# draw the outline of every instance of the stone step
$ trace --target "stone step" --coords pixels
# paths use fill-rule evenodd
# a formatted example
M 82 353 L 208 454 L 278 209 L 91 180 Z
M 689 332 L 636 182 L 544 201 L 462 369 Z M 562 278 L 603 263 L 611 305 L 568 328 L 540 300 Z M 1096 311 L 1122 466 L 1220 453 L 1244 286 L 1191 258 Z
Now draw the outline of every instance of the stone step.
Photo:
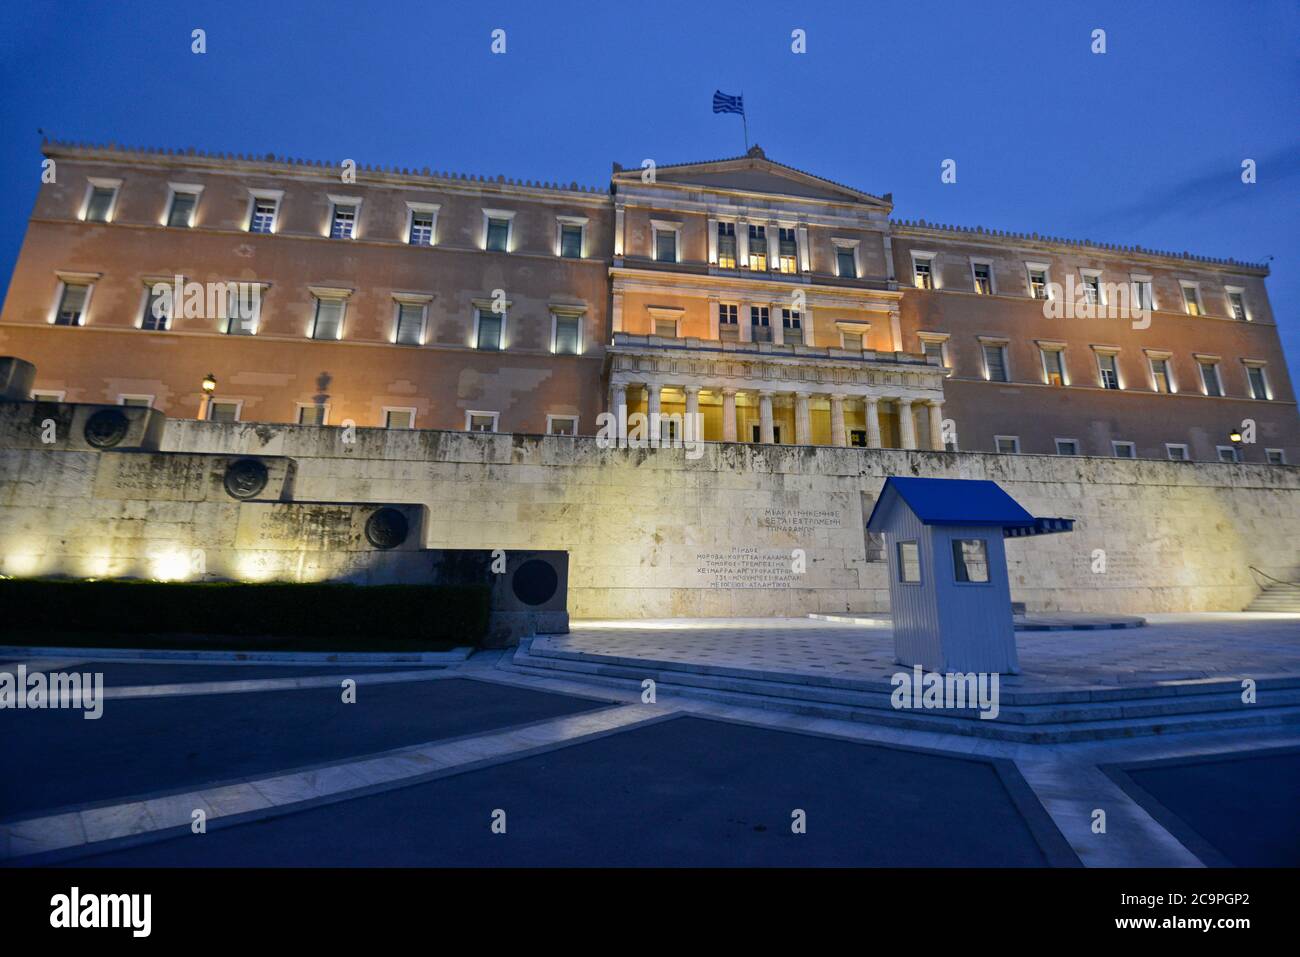
M 1272 612 L 1295 613 L 1300 614 L 1300 586 L 1274 582 L 1266 586 L 1244 610 L 1250 612 Z

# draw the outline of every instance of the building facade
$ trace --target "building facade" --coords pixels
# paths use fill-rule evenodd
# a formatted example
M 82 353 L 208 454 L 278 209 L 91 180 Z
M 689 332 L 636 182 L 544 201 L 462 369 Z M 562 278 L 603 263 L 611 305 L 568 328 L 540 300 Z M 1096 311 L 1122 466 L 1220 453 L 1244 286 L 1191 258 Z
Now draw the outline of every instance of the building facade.
M 254 157 L 46 144 L 51 180 L 42 186 L 0 316 L 0 351 L 36 363 L 36 394 L 76 402 L 151 404 L 173 417 L 359 427 L 597 434 L 602 411 L 699 413 L 705 440 L 1288 464 L 1300 458 L 1300 421 L 1265 286 L 1265 266 L 892 219 L 893 202 L 769 160 L 757 146 L 742 158 L 614 171 L 607 189 Z

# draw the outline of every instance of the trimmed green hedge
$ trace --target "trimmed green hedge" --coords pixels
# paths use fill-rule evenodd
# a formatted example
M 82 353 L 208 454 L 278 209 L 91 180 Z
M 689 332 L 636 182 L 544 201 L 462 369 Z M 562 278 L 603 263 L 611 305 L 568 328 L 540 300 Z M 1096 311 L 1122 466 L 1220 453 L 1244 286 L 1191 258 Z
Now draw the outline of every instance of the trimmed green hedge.
M 399 585 L 365 586 L 331 583 L 197 583 L 118 580 L 32 579 L 0 579 L 0 631 L 26 630 L 79 631 L 125 634 L 198 634 L 244 636 L 323 637 L 398 639 L 414 643 L 448 642 L 460 645 L 478 645 L 487 631 L 490 591 L 487 585 Z

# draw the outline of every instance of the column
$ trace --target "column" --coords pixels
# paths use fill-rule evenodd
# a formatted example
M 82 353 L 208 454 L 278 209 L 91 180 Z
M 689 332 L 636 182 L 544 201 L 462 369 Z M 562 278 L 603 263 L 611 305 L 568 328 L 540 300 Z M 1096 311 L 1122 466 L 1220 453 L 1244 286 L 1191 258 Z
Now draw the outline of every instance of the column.
M 795 392 L 795 404 L 796 444 L 803 445 L 813 445 L 811 423 L 810 394 L 806 392 Z
M 621 383 L 617 384 L 611 383 L 610 390 L 610 404 L 609 411 L 617 417 L 620 415 L 620 409 L 626 407 L 626 385 Z
M 869 448 L 882 448 L 882 442 L 879 419 L 878 398 L 869 396 L 864 398 L 865 406 L 865 415 L 867 431 L 867 443 Z
M 771 325 L 772 341 L 774 345 L 784 344 L 784 329 L 782 315 L 782 309 L 786 307 L 783 301 L 768 303 L 769 311 L 769 320 Z
M 736 254 L 738 269 L 748 269 L 748 222 L 744 220 L 737 220 L 735 225 L 736 247 Z
M 760 441 L 764 444 L 774 444 L 774 430 L 772 400 L 772 393 L 768 391 L 760 391 Z
M 624 234 L 625 210 L 621 204 L 616 210 L 616 219 L 614 235 L 614 258 L 622 258 L 624 254 Z
M 806 225 L 800 225 L 797 230 L 797 241 L 799 257 L 800 272 L 807 273 L 811 271 L 811 264 L 810 249 L 808 237 L 808 229 Z
M 725 387 L 722 391 L 723 400 L 722 419 L 723 434 L 722 439 L 726 442 L 735 442 L 737 437 L 736 400 L 737 389 Z
M 768 267 L 769 271 L 778 271 L 779 267 L 779 235 L 780 227 L 774 223 L 769 223 L 766 228 L 766 235 L 768 247 Z
M 844 408 L 845 394 L 834 394 L 830 396 L 831 410 L 831 421 L 832 445 L 839 447 L 847 446 L 847 441 L 844 416 Z
M 646 393 L 647 435 L 651 447 L 658 447 L 661 439 L 662 427 L 660 416 L 661 387 L 656 383 L 647 383 L 645 387 Z
M 719 324 L 720 300 L 716 296 L 709 297 L 709 339 L 716 342 L 720 339 Z
M 692 441 L 703 438 L 703 424 L 699 417 L 699 397 L 701 389 L 699 386 L 687 385 L 685 389 L 685 420 L 683 424 L 683 441 Z
M 908 450 L 913 450 L 917 448 L 917 440 L 914 420 L 912 410 L 913 400 L 909 398 L 902 398 L 898 400 L 900 425 L 900 436 L 903 449 Z
M 929 420 L 931 436 L 931 445 L 934 450 L 942 451 L 945 447 L 942 424 L 943 418 L 942 412 L 943 404 L 942 400 L 932 400 L 929 405 Z
M 813 321 L 812 308 L 806 304 L 801 316 L 803 335 L 803 344 L 810 347 L 814 346 L 815 342 L 813 328 Z
M 614 291 L 612 299 L 612 332 L 617 333 L 623 331 L 623 293 L 620 291 Z
M 708 242 L 707 246 L 708 254 L 708 261 L 709 265 L 716 266 L 718 263 L 718 221 L 715 217 L 707 219 L 708 227 Z
M 738 304 L 738 311 L 737 315 L 738 323 L 739 341 L 744 342 L 750 342 L 753 340 L 750 313 L 750 304 L 747 300 L 741 299 Z

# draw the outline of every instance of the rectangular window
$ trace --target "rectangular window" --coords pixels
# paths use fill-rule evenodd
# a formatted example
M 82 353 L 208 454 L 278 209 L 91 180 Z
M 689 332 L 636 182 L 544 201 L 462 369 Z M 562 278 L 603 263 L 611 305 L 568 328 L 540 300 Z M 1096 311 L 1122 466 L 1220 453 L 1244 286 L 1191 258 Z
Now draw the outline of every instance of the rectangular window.
M 173 312 L 171 291 L 156 292 L 151 285 L 147 292 L 140 328 L 147 331 L 165 331 L 170 328 L 171 313 Z
M 1246 370 L 1252 398 L 1259 400 L 1268 400 L 1270 397 L 1263 367 L 1256 365 L 1247 365 Z
M 973 267 L 974 288 L 977 293 L 985 295 L 991 295 L 993 291 L 991 264 L 987 263 L 973 263 Z
M 748 228 L 748 269 L 758 271 L 766 271 L 768 267 L 767 262 L 767 242 L 766 227 L 750 224 Z
M 867 434 L 865 430 L 851 429 L 849 432 L 849 446 L 857 448 L 867 448 Z
M 488 433 L 497 431 L 497 413 L 489 412 L 467 412 L 467 430 L 473 432 L 484 432 Z
M 1135 450 L 1135 443 L 1128 441 L 1112 441 L 1112 447 L 1113 455 L 1118 458 L 1133 459 L 1136 457 Z
M 1027 266 L 1031 297 L 1038 300 L 1048 300 L 1048 271 L 1044 268 Z
M 83 325 L 85 308 L 91 287 L 87 284 L 65 283 L 55 318 L 55 325 L 78 326 Z
M 670 319 L 657 319 L 655 322 L 655 335 L 664 338 L 676 338 L 678 325 L 676 320 Z
M 1188 446 L 1186 444 L 1168 443 L 1166 445 L 1167 458 L 1171 461 L 1189 461 L 1190 459 Z
M 425 210 L 412 210 L 408 240 L 409 244 L 421 246 L 431 246 L 433 242 L 434 224 L 434 212 Z
M 717 241 L 718 259 L 718 268 L 732 269 L 736 268 L 736 244 L 735 223 L 719 221 L 717 225 L 718 229 Z
M 738 325 L 738 304 L 722 303 L 719 306 L 719 321 L 720 325 Z
M 487 251 L 502 252 L 508 252 L 508 246 L 510 227 L 510 220 L 502 218 L 488 218 L 487 225 L 486 247 Z
M 1043 348 L 1042 353 L 1042 359 L 1044 367 L 1046 383 L 1053 386 L 1064 386 L 1063 355 L 1061 349 L 1051 349 Z
M 92 188 L 84 221 L 105 223 L 109 222 L 112 213 L 117 190 L 112 187 L 96 186 Z
M 249 232 L 256 233 L 269 234 L 274 231 L 278 202 L 272 198 L 254 198 L 249 228 Z
M 1150 279 L 1140 278 L 1134 278 L 1131 282 L 1131 290 L 1132 302 L 1137 308 L 1150 310 L 1153 306 L 1153 298 L 1152 283 Z
M 988 381 L 1009 382 L 1005 359 L 1005 346 L 1000 344 L 984 344 L 983 352 Z
M 914 258 L 914 283 L 916 288 L 929 290 L 934 288 L 933 281 L 933 258 Z
M 414 429 L 416 410 L 404 408 L 384 409 L 384 429 Z
M 1218 363 L 1213 361 L 1197 360 L 1201 373 L 1204 394 L 1213 397 L 1222 397 L 1222 390 L 1218 370 Z
M 582 258 L 582 237 L 583 231 L 582 226 L 574 224 L 562 224 L 560 228 L 560 255 L 564 258 Z
M 231 401 L 211 399 L 208 404 L 207 417 L 209 421 L 224 423 L 233 423 L 239 420 L 240 403 L 236 401 Z
M 1079 444 L 1077 440 L 1073 439 L 1065 439 L 1057 438 L 1055 441 L 1056 454 L 1060 455 L 1075 456 L 1079 455 Z
M 1186 314 L 1193 316 L 1198 316 L 1202 315 L 1202 310 L 1199 295 L 1198 285 L 1192 283 L 1183 283 L 1182 288 Z
M 1227 297 L 1232 318 L 1245 322 L 1248 318 L 1244 304 L 1244 297 L 1242 292 L 1234 290 L 1228 290 Z
M 842 348 L 848 351 L 861 352 L 864 347 L 863 335 L 855 333 L 842 332 Z
M 792 228 L 780 228 L 778 234 L 779 272 L 786 274 L 793 274 L 797 272 L 797 248 L 796 231 Z
M 192 222 L 193 214 L 197 204 L 198 197 L 195 193 L 177 192 L 172 195 L 171 207 L 168 214 L 167 226 L 178 228 L 189 228 Z
M 1085 298 L 1085 302 L 1089 305 L 1098 305 L 1102 303 L 1101 291 L 1100 276 L 1096 274 L 1082 274 L 1083 289 Z
M 836 246 L 837 275 L 843 278 L 857 278 L 857 270 L 855 252 L 852 247 Z
M 669 229 L 656 229 L 654 234 L 655 240 L 655 261 L 674 263 L 678 262 L 677 249 L 677 231 Z
M 751 337 L 753 342 L 771 342 L 772 338 L 770 326 L 770 318 L 769 307 L 763 306 L 750 306 L 750 319 L 752 333 Z
M 396 344 L 413 345 L 421 345 L 422 341 L 424 317 L 424 306 L 417 303 L 399 302 L 397 306 L 397 315 L 395 335 Z
M 797 311 L 782 308 L 783 341 L 788 344 L 803 344 L 803 331 L 801 325 L 801 314 Z
M 1018 436 L 995 436 L 995 449 L 1000 454 L 1018 454 L 1020 451 L 1020 441 Z
M 143 395 L 119 395 L 118 400 L 118 404 L 122 406 L 131 407 L 151 408 L 153 404 L 153 396 Z
M 341 338 L 341 331 L 346 305 L 344 299 L 318 298 L 317 303 L 311 338 L 322 340 L 337 340 Z
M 1120 388 L 1117 369 L 1116 356 L 1111 353 L 1098 353 L 1099 374 L 1102 388 L 1112 390 Z
M 1266 463 L 1272 465 L 1286 465 L 1285 451 L 1282 449 L 1266 449 Z
M 1162 393 L 1171 393 L 1172 387 L 1167 358 L 1153 357 L 1149 359 L 1154 391 Z
M 555 332 L 554 353 L 562 355 L 578 355 L 580 348 L 580 317 L 576 315 L 555 315 Z
M 500 350 L 502 346 L 502 325 L 503 314 L 495 313 L 488 309 L 477 309 L 478 327 L 476 348 L 482 350 Z
M 951 543 L 953 556 L 955 581 L 966 583 L 989 583 L 989 576 L 986 540 L 981 539 L 953 539 Z
M 332 239 L 353 239 L 356 220 L 357 207 L 353 205 L 335 203 L 333 207 L 330 235 Z
M 548 434 L 555 435 L 562 435 L 571 436 L 576 435 L 577 421 L 577 416 L 562 416 L 550 415 L 548 418 Z
M 305 426 L 321 426 L 325 425 L 326 417 L 326 409 L 324 405 L 302 405 L 298 407 L 298 424 Z
M 918 541 L 899 541 L 897 545 L 898 573 L 899 581 L 903 583 L 919 583 L 921 579 L 919 545 Z
M 59 392 L 33 391 L 31 395 L 31 401 L 38 403 L 60 403 L 64 402 L 65 392 Z
M 946 366 L 947 364 L 944 352 L 944 341 L 927 339 L 922 341 L 922 350 L 924 355 L 928 358 L 935 358 L 939 360 L 939 364 Z
M 1236 463 L 1240 461 L 1238 449 L 1234 446 L 1216 446 L 1218 461 L 1222 463 Z

